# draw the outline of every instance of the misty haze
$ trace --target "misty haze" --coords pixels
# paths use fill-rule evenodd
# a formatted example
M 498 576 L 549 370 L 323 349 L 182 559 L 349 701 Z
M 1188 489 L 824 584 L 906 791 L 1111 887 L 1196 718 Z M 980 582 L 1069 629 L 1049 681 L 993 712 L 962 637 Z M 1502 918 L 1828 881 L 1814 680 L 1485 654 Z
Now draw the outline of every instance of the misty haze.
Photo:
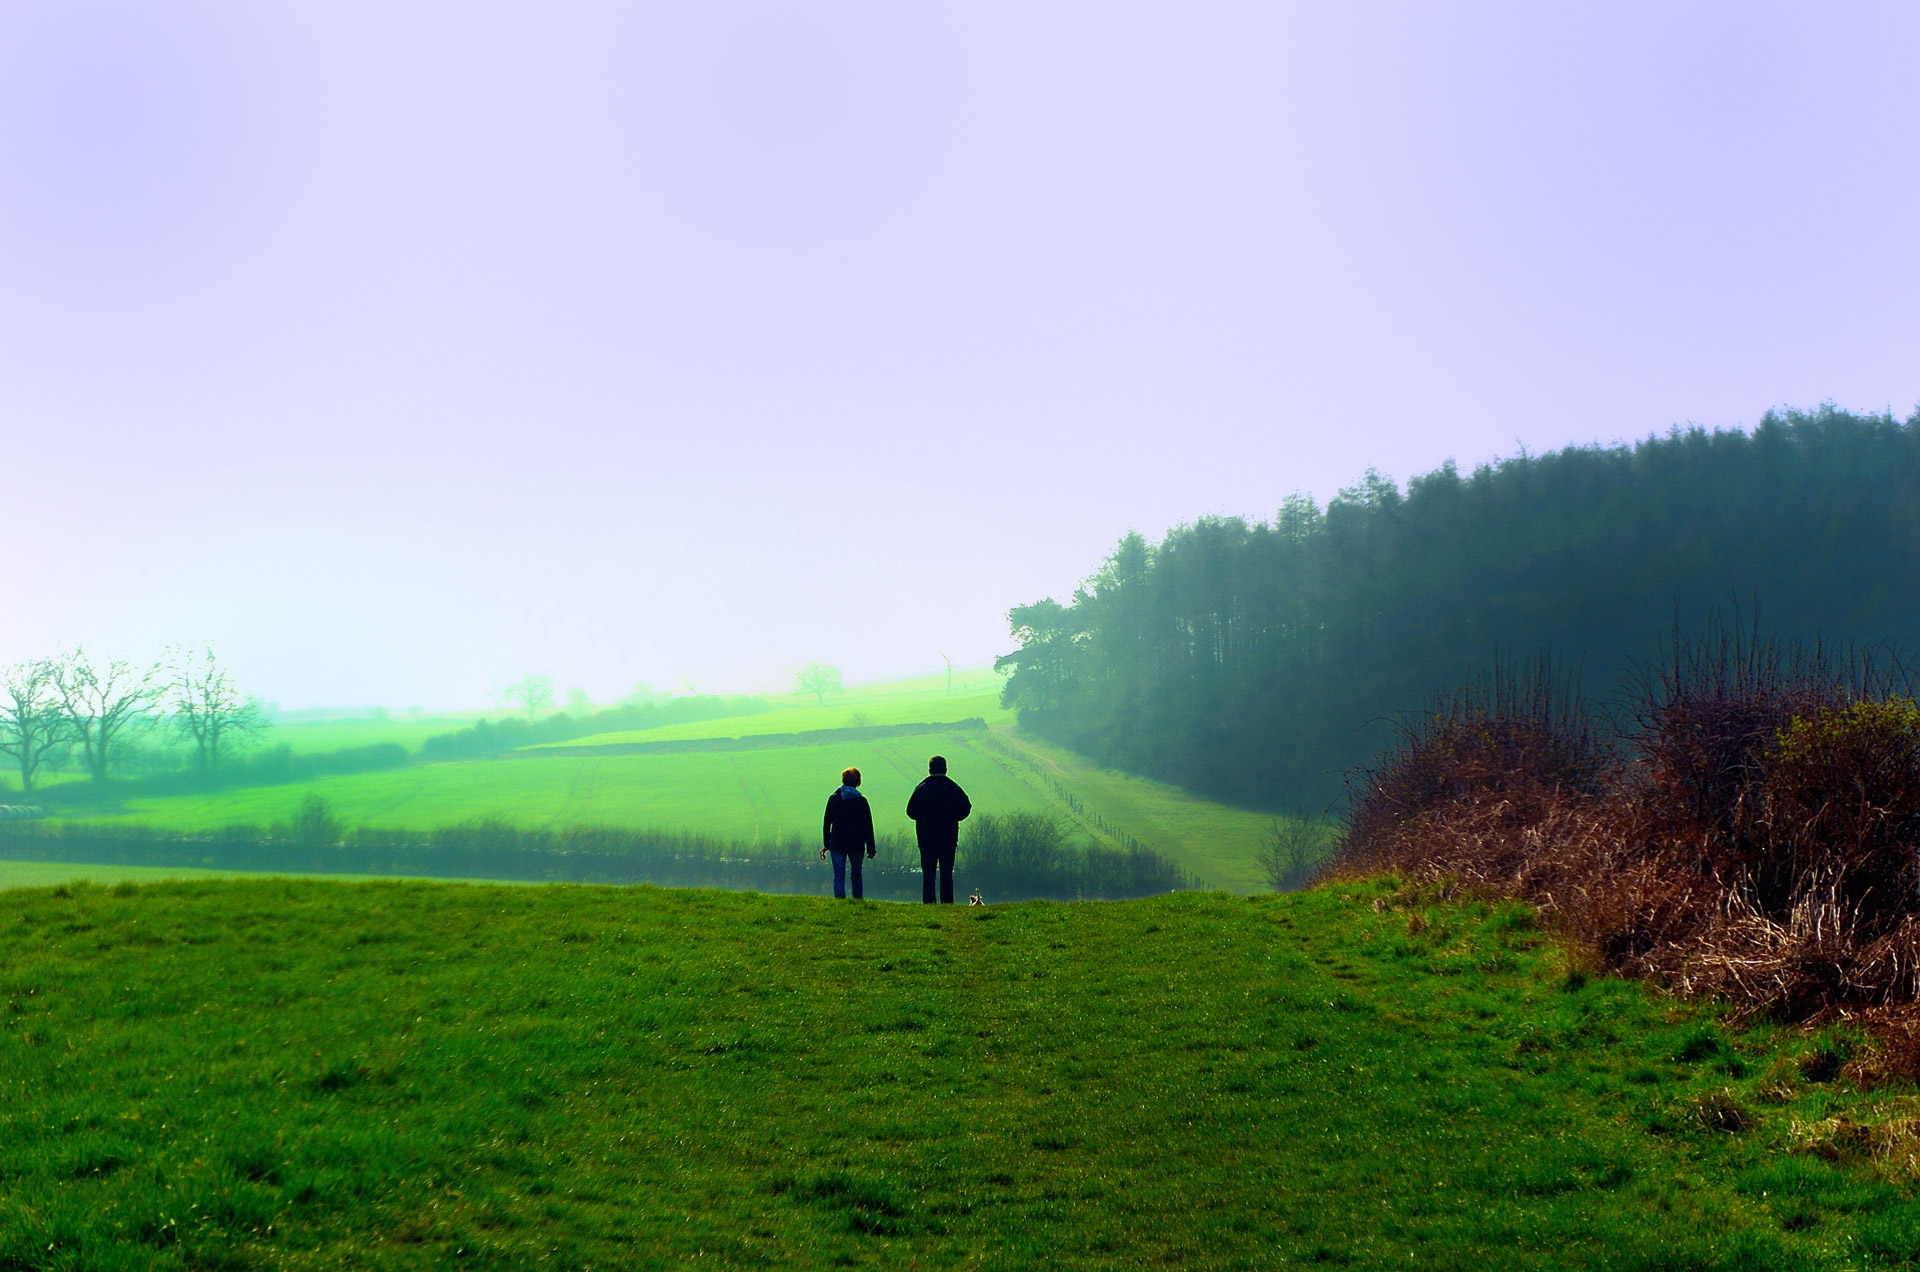
M 0 621 L 0 1268 L 1269 1267 L 1848 1269 L 1920 1264 L 1920 248 L 1911 77 L 1920 17 L 1901 6 L 1049 6 L 233 6 L 90 0 L 0 9 L 0 396 L 14 539 Z

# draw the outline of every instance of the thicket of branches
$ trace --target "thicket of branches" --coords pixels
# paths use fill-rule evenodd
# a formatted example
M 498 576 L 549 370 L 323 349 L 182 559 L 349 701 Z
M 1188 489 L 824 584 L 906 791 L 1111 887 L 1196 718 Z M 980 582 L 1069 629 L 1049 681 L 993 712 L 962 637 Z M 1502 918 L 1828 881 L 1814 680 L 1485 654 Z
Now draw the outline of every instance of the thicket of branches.
M 1692 626 L 1729 597 L 1759 597 L 1770 625 L 1787 637 L 1869 641 L 1920 634 L 1920 449 L 1920 413 L 1905 421 L 1826 410 L 1770 415 L 1751 433 L 1684 430 L 1629 446 L 1575 448 L 1500 461 L 1463 474 L 1450 465 L 1411 480 L 1405 491 L 1374 472 L 1323 508 L 1303 496 L 1288 499 L 1270 523 L 1211 517 L 1172 531 L 1157 545 L 1131 534 L 1067 605 L 1045 600 L 1011 612 L 1019 650 L 1001 661 L 1014 672 L 1005 694 L 1025 725 L 1104 762 L 1261 807 L 1325 803 L 1338 797 L 1342 774 L 1373 756 L 1388 739 L 1386 721 L 1463 681 L 1501 649 L 1548 650 L 1603 685 L 1649 657 L 1677 614 Z
M 135 736 L 158 727 L 169 730 L 190 752 L 195 770 L 202 775 L 216 774 L 242 743 L 258 735 L 269 723 L 256 698 L 242 691 L 232 672 L 210 646 L 170 648 L 161 659 L 148 665 L 97 655 L 81 645 L 65 652 L 0 668 L 0 754 L 10 760 L 23 794 L 31 794 L 44 766 L 77 754 L 96 783 L 105 782 Z
M 1495 677 L 1438 700 L 1355 785 L 1338 871 L 1381 873 L 1531 900 L 1582 941 L 1607 969 L 1659 979 L 1684 991 L 1725 994 L 1748 1007 L 1798 1019 L 1836 1009 L 1905 1006 L 1920 1000 L 1920 711 L 1910 670 L 1888 651 L 1780 641 L 1737 626 L 1712 628 L 1702 640 L 1675 639 L 1644 675 L 1618 725 L 1596 720 L 1547 663 Z

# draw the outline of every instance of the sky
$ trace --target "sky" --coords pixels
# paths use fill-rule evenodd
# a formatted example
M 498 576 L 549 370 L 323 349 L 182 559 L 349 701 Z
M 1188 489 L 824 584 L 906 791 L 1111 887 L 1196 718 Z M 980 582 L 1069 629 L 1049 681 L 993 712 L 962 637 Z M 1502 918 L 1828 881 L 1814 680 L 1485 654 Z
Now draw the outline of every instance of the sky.
M 1911 91 L 1920 9 L 1907 3 L 1006 3 L 231 3 L 0 0 L 0 521 L 12 529 L 0 587 L 0 664 L 73 645 L 142 658 L 168 643 L 212 642 L 253 692 L 282 705 L 473 706 L 530 671 L 611 700 L 641 681 L 708 692 L 784 690 L 801 662 L 828 661 L 853 682 L 986 662 L 1009 649 L 1008 609 L 1072 591 L 1130 529 L 1152 536 L 1207 514 L 1267 518 L 1296 489 L 1325 500 L 1375 466 L 1394 478 L 1572 444 L 1634 440 L 1679 424 L 1746 428 L 1780 405 L 1912 413 L 1920 397 L 1920 113 Z

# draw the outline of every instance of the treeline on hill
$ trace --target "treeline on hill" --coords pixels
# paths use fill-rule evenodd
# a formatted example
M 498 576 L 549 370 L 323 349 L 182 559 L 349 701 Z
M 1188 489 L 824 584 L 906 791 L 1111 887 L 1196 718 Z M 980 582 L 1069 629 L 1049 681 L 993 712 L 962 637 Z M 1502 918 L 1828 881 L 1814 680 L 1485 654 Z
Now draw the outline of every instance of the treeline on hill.
M 1762 639 L 1756 629 L 1716 627 L 1700 640 L 1676 640 L 1646 674 L 1618 721 L 1599 716 L 1544 659 L 1518 675 L 1501 671 L 1442 698 L 1357 782 L 1336 873 L 1400 875 L 1407 883 L 1526 899 L 1575 936 L 1606 970 L 1647 977 L 1686 992 L 1724 996 L 1745 1009 L 1799 1020 L 1829 1012 L 1909 1007 L 1920 999 L 1920 713 L 1912 674 L 1892 652 Z M 1920 1022 L 1911 1022 L 1905 1066 L 1920 1073 Z
M 1066 606 L 1049 599 L 1011 611 L 1019 650 L 1000 661 L 1014 672 L 1004 693 L 1025 726 L 1103 762 L 1271 809 L 1337 800 L 1343 776 L 1387 742 L 1386 721 L 1461 682 L 1504 650 L 1548 650 L 1602 684 L 1655 655 L 1659 633 L 1736 598 L 1759 601 L 1769 625 L 1787 637 L 1846 641 L 1911 640 L 1920 623 L 1920 422 L 1827 409 L 1769 414 L 1751 434 L 1684 429 L 1630 446 L 1580 447 L 1486 464 L 1463 476 L 1451 463 L 1400 488 L 1375 472 L 1322 508 L 1305 496 L 1289 497 L 1271 523 L 1212 517 L 1172 531 L 1157 546 L 1132 533 Z
M 266 828 L 233 826 L 208 834 L 177 834 L 138 826 L 0 822 L 0 859 L 258 871 L 708 887 L 805 894 L 831 891 L 831 868 L 818 857 L 818 845 L 796 837 L 776 845 L 745 845 L 692 832 L 580 826 L 554 830 L 525 829 L 497 821 L 479 821 L 425 831 L 349 828 L 334 817 L 324 799 L 309 795 L 291 822 Z M 1197 887 L 1187 873 L 1152 850 L 1073 845 L 1058 820 L 1035 813 L 970 818 L 957 859 L 956 885 L 992 901 L 1125 899 Z M 872 899 L 919 900 L 922 888 L 917 851 L 902 836 L 882 836 L 875 859 L 864 864 L 865 894 Z
M 419 751 L 420 759 L 431 761 L 481 757 L 541 743 L 564 741 L 606 732 L 643 730 L 673 724 L 763 713 L 772 707 L 764 698 L 703 695 L 649 703 L 618 706 L 587 715 L 557 713 L 541 719 L 508 717 L 497 720 L 482 720 L 469 727 L 425 739 Z
M 218 767 L 199 766 L 107 782 L 57 784 L 33 791 L 34 803 L 50 807 L 79 807 L 114 804 L 131 797 L 149 797 L 241 787 L 306 782 L 319 777 L 393 769 L 417 762 L 486 757 L 538 742 L 561 741 L 604 732 L 650 728 L 669 724 L 758 714 L 772 708 L 763 698 L 702 696 L 610 708 L 590 715 L 555 714 L 541 719 L 508 718 L 478 721 L 471 726 L 425 738 L 417 757 L 395 742 L 296 754 L 286 744 L 222 761 Z

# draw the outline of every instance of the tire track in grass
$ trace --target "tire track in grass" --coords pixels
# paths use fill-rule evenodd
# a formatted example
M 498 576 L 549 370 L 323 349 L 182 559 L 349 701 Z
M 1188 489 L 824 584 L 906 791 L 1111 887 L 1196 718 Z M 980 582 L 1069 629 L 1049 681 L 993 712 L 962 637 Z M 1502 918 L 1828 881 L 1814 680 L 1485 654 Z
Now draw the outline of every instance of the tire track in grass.
M 566 786 L 566 792 L 561 799 L 561 806 L 547 822 L 547 830 L 561 830 L 581 820 L 579 814 L 574 812 L 574 805 L 592 805 L 593 794 L 599 785 L 599 769 L 606 763 L 605 759 L 589 759 L 580 765 Z M 586 788 L 586 792 L 582 792 L 582 783 Z
M 769 801 L 766 787 L 753 776 L 748 753 L 735 753 L 730 762 L 731 766 L 742 795 L 752 813 L 753 819 L 753 829 L 750 842 L 757 846 L 761 843 L 764 817 Z M 780 831 L 780 823 L 777 810 L 772 810 L 774 823 L 771 842 L 778 842 Z

